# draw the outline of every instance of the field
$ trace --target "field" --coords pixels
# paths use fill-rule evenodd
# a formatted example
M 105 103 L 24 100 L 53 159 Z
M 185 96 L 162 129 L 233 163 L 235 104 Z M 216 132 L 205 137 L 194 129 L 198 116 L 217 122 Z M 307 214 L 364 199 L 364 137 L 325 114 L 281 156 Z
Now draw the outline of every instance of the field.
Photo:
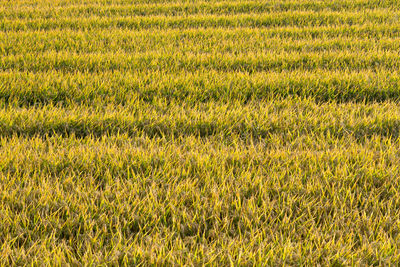
M 356 0 L 201 0 L 2 0 L 0 4 L 0 265 L 217 265 L 222 266 L 305 265 L 309 266 L 400 265 L 400 0 Z

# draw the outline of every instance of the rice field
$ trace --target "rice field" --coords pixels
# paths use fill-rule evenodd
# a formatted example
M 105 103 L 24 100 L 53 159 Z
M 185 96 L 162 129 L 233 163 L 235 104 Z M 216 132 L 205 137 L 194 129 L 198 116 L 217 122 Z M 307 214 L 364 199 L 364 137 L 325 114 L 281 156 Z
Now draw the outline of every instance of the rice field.
M 177 265 L 202 266 L 335 266 L 400 265 L 400 0 L 293 0 L 131 0 L 5 0 L 0 2 L 0 265 L 88 266 Z

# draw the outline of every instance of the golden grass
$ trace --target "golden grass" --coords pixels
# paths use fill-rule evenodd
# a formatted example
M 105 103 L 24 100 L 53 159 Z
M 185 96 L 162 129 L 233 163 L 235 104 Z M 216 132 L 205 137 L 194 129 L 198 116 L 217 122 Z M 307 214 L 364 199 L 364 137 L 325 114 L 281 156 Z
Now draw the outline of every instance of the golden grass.
M 398 265 L 400 261 L 400 167 L 400 112 L 399 5 L 399 1 L 356 0 L 315 1 L 311 0 L 238 1 L 62 0 L 18 0 L 0 2 L 0 265 L 233 265 L 237 266 L 316 265 Z

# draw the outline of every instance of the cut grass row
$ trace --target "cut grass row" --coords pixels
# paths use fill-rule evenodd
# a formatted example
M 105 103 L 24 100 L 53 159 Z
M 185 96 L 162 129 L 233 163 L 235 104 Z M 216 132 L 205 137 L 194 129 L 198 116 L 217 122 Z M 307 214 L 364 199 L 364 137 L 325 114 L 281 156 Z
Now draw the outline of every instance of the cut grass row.
M 396 10 L 392 11 L 388 10 L 374 10 L 364 12 L 360 11 L 338 12 L 329 11 L 325 12 L 299 11 L 294 11 L 260 14 L 220 15 L 198 15 L 178 16 L 174 17 L 170 16 L 147 16 L 127 17 L 115 16 L 110 18 L 99 16 L 95 16 L 86 18 L 65 18 L 17 20 L 4 19 L 0 21 L 0 31 L 52 30 L 53 29 L 73 29 L 77 30 L 88 29 L 101 29 L 112 28 L 133 29 L 137 30 L 141 29 L 160 29 L 177 28 L 182 29 L 208 27 L 218 28 L 252 27 L 254 28 L 292 26 L 314 26 L 347 25 L 349 26 L 366 23 L 381 24 L 397 24 L 399 20 L 400 12 Z
M 298 96 L 324 102 L 328 101 L 337 102 L 380 102 L 388 100 L 399 101 L 400 76 L 397 71 L 391 72 L 384 70 L 376 72 L 369 70 L 357 72 L 350 72 L 318 70 L 311 72 L 306 71 L 260 72 L 251 74 L 242 72 L 225 72 L 206 70 L 193 72 L 184 71 L 180 73 L 153 71 L 135 72 L 129 73 L 117 71 L 110 71 L 99 73 L 76 72 L 72 73 L 65 73 L 54 71 L 33 73 L 29 72 L 8 71 L 0 73 L 0 91 L 1 103 L 16 106 L 27 106 L 47 104 L 56 104 L 66 106 L 78 104 L 92 105 L 110 104 L 127 105 L 138 100 L 148 102 L 156 102 L 161 99 L 183 103 L 193 104 L 200 102 L 214 101 L 227 103 L 231 101 L 237 101 L 244 103 L 254 100 L 272 100 L 276 97 Z

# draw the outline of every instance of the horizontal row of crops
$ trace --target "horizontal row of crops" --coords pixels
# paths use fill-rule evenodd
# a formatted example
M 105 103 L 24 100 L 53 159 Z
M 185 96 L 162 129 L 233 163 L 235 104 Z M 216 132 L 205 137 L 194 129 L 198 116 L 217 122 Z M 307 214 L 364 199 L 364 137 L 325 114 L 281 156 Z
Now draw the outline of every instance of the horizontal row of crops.
M 177 29 L 200 28 L 217 28 L 221 27 L 232 28 L 239 27 L 262 28 L 292 26 L 320 26 L 345 25 L 349 26 L 368 23 L 377 24 L 397 25 L 400 12 L 387 9 L 381 10 L 363 11 L 343 13 L 335 11 L 323 13 L 309 11 L 296 12 L 292 11 L 267 14 L 249 14 L 227 15 L 204 15 L 170 16 L 166 15 L 129 17 L 119 16 L 113 17 L 95 16 L 71 18 L 27 19 L 3 19 L 0 23 L 0 31 L 53 30 L 51 29 L 93 30 L 98 29 L 117 28 L 138 30 L 143 29 Z
M 86 72 L 64 72 L 45 69 L 39 72 L 10 70 L 4 71 L 0 74 L 0 103 L 5 104 L 13 103 L 19 106 L 30 106 L 35 104 L 72 105 L 76 104 L 95 105 L 113 104 L 126 105 L 137 100 L 152 103 L 171 101 L 192 104 L 200 102 L 215 101 L 226 103 L 234 100 L 243 103 L 253 100 L 263 100 L 275 97 L 311 97 L 319 101 L 349 102 L 372 102 L 388 100 L 397 101 L 399 97 L 400 76 L 397 70 L 390 72 L 386 69 L 375 71 L 369 69 L 360 71 L 349 71 L 345 73 L 341 70 L 330 71 L 321 69 L 312 72 L 299 70 L 281 72 L 269 70 L 268 74 L 260 72 L 250 74 L 246 72 L 231 71 L 201 70 L 190 72 L 184 70 L 179 73 L 162 72 L 158 70 L 134 73 L 126 71 L 103 71 L 94 73 Z

